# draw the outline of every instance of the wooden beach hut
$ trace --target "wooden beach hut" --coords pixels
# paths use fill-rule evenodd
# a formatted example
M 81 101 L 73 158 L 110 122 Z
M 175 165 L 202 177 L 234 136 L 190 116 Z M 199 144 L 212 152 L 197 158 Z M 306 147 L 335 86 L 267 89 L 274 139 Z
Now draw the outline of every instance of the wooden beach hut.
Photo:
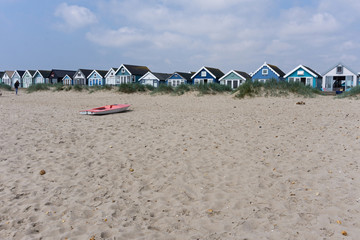
M 116 74 L 117 68 L 110 68 L 107 72 L 105 76 L 105 84 L 108 85 L 116 85 L 115 72 Z M 117 83 L 120 84 L 120 83 L 121 82 Z
M 23 81 L 23 88 L 27 88 L 31 86 L 31 85 L 35 83 L 34 82 L 33 78 L 36 71 L 37 70 L 26 70 L 22 77 Z
M 174 74 L 169 75 L 171 76 L 166 80 L 166 83 L 167 85 L 175 87 L 180 85 L 183 84 L 191 84 L 192 82 L 191 77 L 194 73 L 176 72 L 172 73 Z
M 106 75 L 108 71 L 104 70 L 93 70 L 88 77 L 89 86 L 101 86 L 105 85 L 105 75 Z
M 138 80 L 139 83 L 145 85 L 150 85 L 155 87 L 159 87 L 160 84 L 165 84 L 167 79 L 171 76 L 171 74 L 165 73 L 161 73 L 148 71 L 147 73 Z
M 5 71 L 3 76 L 2 79 L 2 83 L 6 84 L 10 86 L 12 86 L 12 78 L 11 78 L 14 73 L 14 71 Z
M 150 71 L 148 67 L 144 66 L 132 65 L 126 64 L 122 64 L 117 70 L 115 74 L 115 79 L 117 86 L 118 84 L 131 83 L 137 83 L 141 77 L 145 75 L 146 73 Z
M 49 79 L 51 72 L 50 70 L 36 70 L 36 71 L 33 77 L 34 84 L 45 84 L 49 83 Z
M 245 72 L 241 71 L 233 70 L 231 70 L 222 77 L 220 79 L 220 84 L 229 86 L 230 87 L 233 89 L 235 89 L 244 83 L 248 80 L 251 80 L 251 76 Z
M 63 78 L 67 75 L 72 76 L 76 73 L 76 71 L 68 70 L 53 69 L 50 74 L 49 77 L 49 83 L 53 84 L 58 83 L 62 83 Z
M 88 77 L 91 73 L 94 70 L 88 69 L 78 69 L 74 75 L 73 76 L 73 85 L 88 85 Z
M 284 76 L 285 80 L 289 82 L 300 82 L 305 85 L 310 86 L 314 88 L 321 88 L 322 76 L 315 71 L 308 67 L 303 65 L 299 65 Z
M 215 83 L 219 83 L 219 80 L 224 74 L 221 70 L 217 68 L 207 67 L 203 66 L 194 74 L 193 74 L 191 78 L 193 84 L 200 84 Z
M 325 91 L 334 91 L 340 93 L 340 92 L 347 91 L 354 87 L 358 85 L 358 74 L 345 65 L 340 62 L 331 68 L 323 74 L 322 85 L 322 90 Z
M 14 87 L 14 83 L 15 85 L 16 81 L 19 81 L 20 85 L 19 86 L 21 89 L 23 86 L 23 80 L 22 76 L 24 75 L 25 71 L 21 70 L 15 70 L 12 76 L 11 77 L 12 85 L 10 86 Z
M 252 80 L 253 81 L 265 82 L 269 80 L 274 79 L 278 81 L 284 80 L 285 73 L 278 67 L 275 65 L 269 64 L 265 62 L 263 65 L 258 68 L 255 72 L 251 74 Z

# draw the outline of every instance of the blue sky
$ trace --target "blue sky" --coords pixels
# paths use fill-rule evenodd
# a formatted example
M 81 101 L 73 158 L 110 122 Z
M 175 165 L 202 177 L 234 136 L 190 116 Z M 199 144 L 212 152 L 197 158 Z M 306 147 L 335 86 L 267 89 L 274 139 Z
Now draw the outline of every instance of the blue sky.
M 151 70 L 159 72 L 196 71 L 202 66 L 216 67 L 226 72 L 232 69 L 250 72 L 254 71 L 266 61 L 279 67 L 286 73 L 300 64 L 306 65 L 322 73 L 341 61 L 355 71 L 360 73 L 360 25 L 360 0 L 317 0 L 313 1 L 263 0 L 185 0 L 178 1 L 166 0 L 75 0 L 71 1 L 47 0 L 0 0 L 0 23 L 1 39 L 0 70 L 53 69 L 71 69 L 86 68 L 107 70 L 111 67 L 118 67 L 123 63 L 149 66 Z

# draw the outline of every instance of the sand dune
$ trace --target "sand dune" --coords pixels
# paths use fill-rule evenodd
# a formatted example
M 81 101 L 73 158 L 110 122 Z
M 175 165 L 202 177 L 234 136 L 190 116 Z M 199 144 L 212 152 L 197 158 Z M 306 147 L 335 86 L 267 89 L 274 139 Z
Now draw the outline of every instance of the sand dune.
M 93 236 L 98 239 L 357 239 L 360 234 L 360 179 L 359 175 L 360 137 L 360 114 L 359 101 L 326 97 L 307 99 L 293 97 L 281 98 L 259 98 L 239 100 L 228 95 L 206 96 L 199 97 L 193 94 L 182 96 L 152 96 L 145 94 L 130 95 L 106 92 L 86 93 L 64 92 L 43 92 L 27 94 L 21 90 L 19 96 L 4 91 L 0 100 L 0 239 L 89 239 Z M 131 112 L 102 116 L 78 115 L 80 110 L 115 103 L 131 104 Z M 306 105 L 295 105 L 299 101 L 304 101 Z M 40 175 L 41 170 L 47 171 L 44 175 Z

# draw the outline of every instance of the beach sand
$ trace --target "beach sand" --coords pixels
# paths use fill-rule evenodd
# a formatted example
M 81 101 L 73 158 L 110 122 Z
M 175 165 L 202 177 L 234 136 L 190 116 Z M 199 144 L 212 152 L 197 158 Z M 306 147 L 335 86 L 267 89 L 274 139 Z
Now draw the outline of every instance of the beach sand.
M 360 235 L 360 181 L 359 170 L 360 148 L 360 100 L 336 99 L 332 97 L 302 98 L 297 97 L 236 99 L 229 95 L 199 96 L 190 93 L 183 96 L 136 94 L 124 94 L 108 92 L 85 93 L 69 92 L 40 92 L 27 94 L 22 89 L 18 96 L 4 90 L 0 100 L 0 239 L 139 239 L 255 239 L 358 239 Z M 131 112 L 102 116 L 79 115 L 80 110 L 116 103 L 131 104 Z M 304 101 L 306 105 L 295 105 L 299 101 Z M 42 176 L 40 170 L 46 170 Z

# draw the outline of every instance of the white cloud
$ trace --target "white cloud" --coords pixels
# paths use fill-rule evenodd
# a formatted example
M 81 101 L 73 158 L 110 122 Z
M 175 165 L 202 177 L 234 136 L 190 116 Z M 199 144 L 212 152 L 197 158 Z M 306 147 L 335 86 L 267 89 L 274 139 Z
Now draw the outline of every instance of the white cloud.
M 315 13 L 311 15 L 302 11 L 295 10 L 288 14 L 287 18 L 285 18 L 285 23 L 282 27 L 281 31 L 281 35 L 293 36 L 297 37 L 301 36 L 304 37 L 308 37 L 315 34 L 315 35 L 336 32 L 340 25 L 336 18 L 332 15 L 328 13 Z
M 350 14 L 355 18 L 360 18 L 354 13 L 354 9 L 360 9 L 360 4 L 353 0 L 345 0 L 353 9 L 338 0 L 331 1 L 323 0 L 310 4 L 299 4 L 291 2 L 262 0 L 257 1 L 247 0 L 185 0 L 181 1 L 159 0 L 102 0 L 98 6 L 100 11 L 107 20 L 106 30 L 97 30 L 93 29 L 86 35 L 88 40 L 101 46 L 121 49 L 121 54 L 128 52 L 136 52 L 136 58 L 169 65 L 188 64 L 194 68 L 197 64 L 233 68 L 240 70 L 252 71 L 265 61 L 269 61 L 280 66 L 283 70 L 292 69 L 294 65 L 303 64 L 318 66 L 320 60 L 329 61 L 344 55 L 348 56 L 360 45 L 357 40 L 350 37 L 354 35 L 346 23 L 352 22 L 345 16 Z M 239 68 L 239 65 L 246 68 Z
M 64 30 L 74 30 L 79 28 L 84 27 L 97 22 L 98 21 L 96 16 L 92 11 L 87 8 L 75 5 L 68 5 L 67 3 L 63 3 L 59 5 L 55 11 L 55 16 L 62 18 L 64 22 L 60 24 L 59 25 L 60 28 Z
M 147 36 L 146 36 L 141 32 L 139 30 L 126 27 L 125 27 L 114 30 L 100 30 L 98 29 L 93 31 L 86 34 L 87 39 L 102 46 L 111 47 L 122 47 L 138 43 L 144 42 L 147 40 Z

